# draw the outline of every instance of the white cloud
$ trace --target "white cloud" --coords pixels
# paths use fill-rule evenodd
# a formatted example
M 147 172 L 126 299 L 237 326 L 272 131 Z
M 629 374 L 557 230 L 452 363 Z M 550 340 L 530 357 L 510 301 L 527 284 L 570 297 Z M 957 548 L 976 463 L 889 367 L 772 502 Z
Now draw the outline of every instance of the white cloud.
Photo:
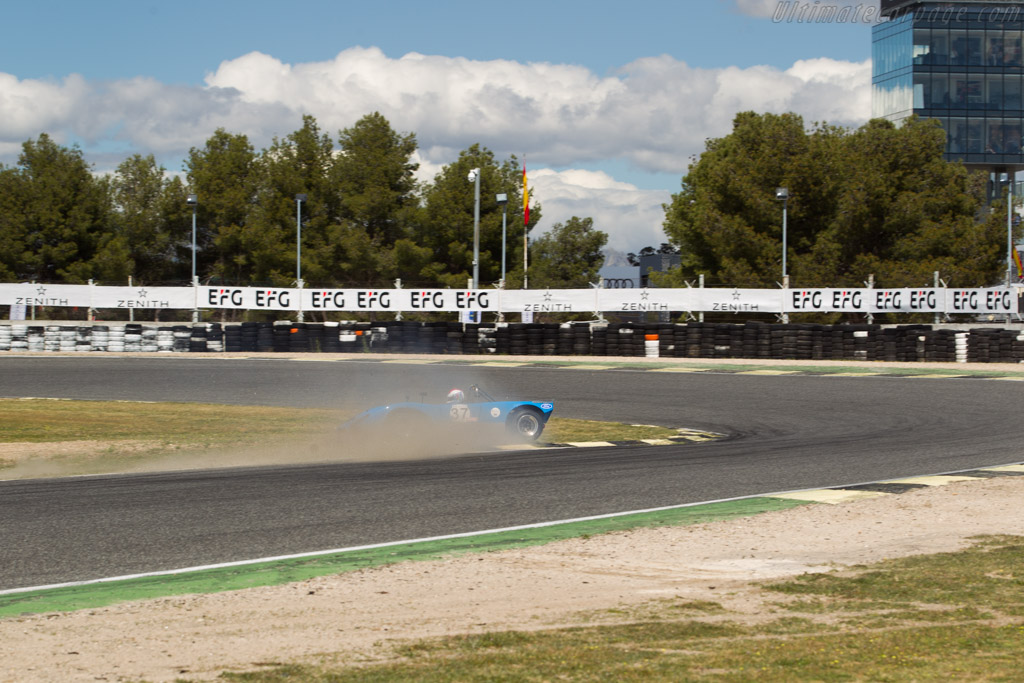
M 671 201 L 671 192 L 659 190 L 642 190 L 631 184 L 617 181 L 606 173 L 584 170 L 555 171 L 550 169 L 538 169 L 527 172 L 532 195 L 542 198 L 543 222 L 532 234 L 539 236 L 556 223 L 564 223 L 573 216 L 594 218 L 594 228 L 609 234 L 608 247 L 624 252 L 637 251 L 646 246 L 658 246 L 667 240 L 661 226 L 664 219 L 662 204 Z
M 823 59 L 801 61 L 784 71 L 771 67 L 696 69 L 667 56 L 640 59 L 603 79 L 581 66 L 496 60 L 486 62 L 411 53 L 393 60 L 375 48 L 350 48 L 331 61 L 291 66 L 257 52 L 221 64 L 206 80 L 211 89 L 233 94 L 248 112 L 286 107 L 295 112 L 312 113 L 326 130 L 342 129 L 370 111 L 380 111 L 398 129 L 416 132 L 425 159 L 444 163 L 473 142 L 480 142 L 500 154 L 519 153 L 555 166 L 614 158 L 625 159 L 648 171 L 682 172 L 690 155 L 701 151 L 705 137 L 727 134 L 733 114 L 744 109 L 779 112 L 796 109 L 809 120 L 828 120 L 839 125 L 863 123 L 870 115 L 870 65 Z
M 373 47 L 342 50 L 333 60 L 290 65 L 258 51 L 224 62 L 207 75 L 205 87 L 170 85 L 148 78 L 93 83 L 73 74 L 62 81 L 21 80 L 0 72 L 0 160 L 12 162 L 20 143 L 45 131 L 59 141 L 82 140 L 85 154 L 110 154 L 112 148 L 155 154 L 173 170 L 191 146 L 201 146 L 218 127 L 247 135 L 258 149 L 300 127 L 302 114 L 312 114 L 331 136 L 368 113 L 379 110 L 398 131 L 416 133 L 420 147 L 421 177 L 427 178 L 473 143 L 485 145 L 499 157 L 524 154 L 534 167 L 570 168 L 613 160 L 644 171 L 683 176 L 692 156 L 702 152 L 706 138 L 727 135 L 737 111 L 798 112 L 807 122 L 824 121 L 839 125 L 859 125 L 870 117 L 870 62 L 853 63 L 822 58 L 803 60 L 784 70 L 768 66 L 698 69 L 666 55 L 639 59 L 604 77 L 577 65 L 488 61 L 412 53 L 396 59 Z M 535 197 L 545 205 L 545 225 L 577 215 L 593 217 L 613 238 L 613 246 L 632 250 L 660 242 L 660 204 L 669 193 L 649 192 L 577 171 L 538 173 Z

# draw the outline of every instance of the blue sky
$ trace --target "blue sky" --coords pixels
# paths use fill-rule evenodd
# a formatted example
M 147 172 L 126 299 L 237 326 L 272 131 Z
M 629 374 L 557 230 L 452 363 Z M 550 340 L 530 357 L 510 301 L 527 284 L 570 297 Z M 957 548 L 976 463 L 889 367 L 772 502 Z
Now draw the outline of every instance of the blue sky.
M 781 3 L 775 0 L 547 1 L 522 0 L 512 3 L 306 0 L 287 2 L 222 0 L 166 2 L 41 0 L 5 6 L 6 35 L 0 43 L 0 162 L 12 164 L 23 141 L 46 131 L 64 144 L 78 144 L 99 172 L 110 170 L 131 153 L 153 154 L 172 172 L 178 172 L 189 147 L 202 145 L 218 126 L 248 135 L 258 149 L 300 127 L 302 113 L 311 113 L 331 134 L 377 109 L 398 129 L 418 134 L 423 178 L 428 178 L 473 142 L 485 144 L 500 156 L 526 156 L 547 222 L 585 214 L 612 236 L 612 246 L 632 251 L 659 240 L 660 206 L 678 186 L 691 155 L 700 153 L 705 138 L 725 135 L 736 111 L 797 111 L 808 120 L 859 126 L 869 115 L 870 23 L 772 21 Z M 781 0 L 783 10 L 815 3 Z M 851 7 L 874 12 L 871 0 Z

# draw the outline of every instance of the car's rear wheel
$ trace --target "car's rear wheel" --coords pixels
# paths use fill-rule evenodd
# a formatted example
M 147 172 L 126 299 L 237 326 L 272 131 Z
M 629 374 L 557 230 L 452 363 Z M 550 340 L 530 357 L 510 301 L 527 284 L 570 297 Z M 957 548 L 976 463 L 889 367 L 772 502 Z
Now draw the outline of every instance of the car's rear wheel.
M 512 436 L 530 441 L 535 441 L 541 434 L 545 425 L 540 412 L 532 408 L 522 408 L 517 408 L 511 412 L 506 422 L 507 430 Z

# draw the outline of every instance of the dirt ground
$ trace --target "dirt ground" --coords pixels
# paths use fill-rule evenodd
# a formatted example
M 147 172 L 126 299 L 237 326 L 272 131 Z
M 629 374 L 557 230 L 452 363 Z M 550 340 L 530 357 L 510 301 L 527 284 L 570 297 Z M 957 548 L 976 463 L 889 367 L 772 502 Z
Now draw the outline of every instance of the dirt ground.
M 387 656 L 389 646 L 404 640 L 440 635 L 611 622 L 623 618 L 616 608 L 643 608 L 644 604 L 664 598 L 718 602 L 730 611 L 729 619 L 751 622 L 772 618 L 776 596 L 763 593 L 756 582 L 902 556 L 955 550 L 968 546 L 972 536 L 987 534 L 1024 534 L 1024 477 L 1004 477 L 961 482 L 889 496 L 830 505 L 812 505 L 725 522 L 614 533 L 560 542 L 536 548 L 472 555 L 434 562 L 412 562 L 273 587 L 127 603 L 107 608 L 0 620 L 0 681 L 94 681 L 212 679 L 225 670 L 249 670 L 284 662 L 364 662 Z

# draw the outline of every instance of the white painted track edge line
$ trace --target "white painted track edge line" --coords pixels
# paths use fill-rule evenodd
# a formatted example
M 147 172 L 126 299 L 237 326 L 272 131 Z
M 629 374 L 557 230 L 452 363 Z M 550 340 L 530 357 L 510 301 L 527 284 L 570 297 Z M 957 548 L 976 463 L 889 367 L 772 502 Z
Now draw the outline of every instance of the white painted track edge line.
M 174 569 L 54 584 L 0 590 L 0 596 L 73 587 L 78 587 L 136 579 L 175 575 L 210 570 L 243 566 L 384 548 L 417 543 L 423 543 L 533 529 L 633 515 L 681 509 L 718 503 L 731 502 L 818 490 L 848 487 L 871 483 L 880 483 L 892 479 L 828 487 L 814 487 L 769 493 L 764 493 L 628 511 L 492 529 L 350 547 L 260 558 Z M 918 476 L 940 476 L 993 468 L 1024 464 L 1020 461 L 998 465 L 988 465 L 957 471 Z

